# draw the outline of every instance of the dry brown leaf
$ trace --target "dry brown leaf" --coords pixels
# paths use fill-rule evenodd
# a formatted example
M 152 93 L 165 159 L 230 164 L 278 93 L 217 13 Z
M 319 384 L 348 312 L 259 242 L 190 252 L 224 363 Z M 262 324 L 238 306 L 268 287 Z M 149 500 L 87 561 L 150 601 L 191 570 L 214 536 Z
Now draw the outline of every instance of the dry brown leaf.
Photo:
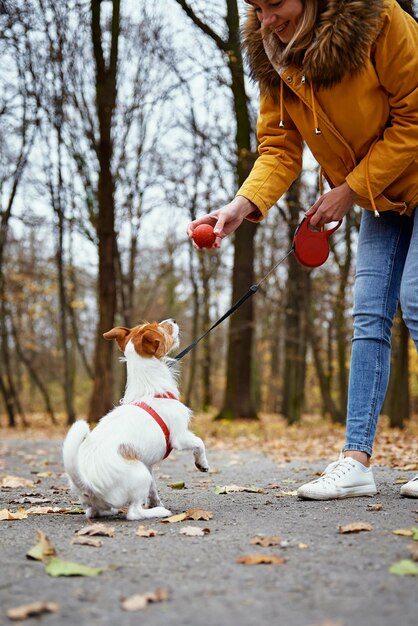
M 92 536 L 97 535 L 101 536 L 114 537 L 114 528 L 102 523 L 94 523 L 75 531 L 75 534 L 79 536 L 84 535 L 88 535 Z
M 264 547 L 268 547 L 273 546 L 280 545 L 281 541 L 280 537 L 278 536 L 270 536 L 256 535 L 250 539 L 250 544 L 255 545 L 260 545 Z
M 10 500 L 10 503 L 23 504 L 28 504 L 37 505 L 49 503 L 51 502 L 51 500 L 47 498 L 36 496 L 38 497 L 28 496 L 30 495 L 26 495 L 16 500 Z
M 413 542 L 409 544 L 408 545 L 409 555 L 412 560 L 418 562 L 418 542 Z
M 28 515 L 43 515 L 60 513 L 64 513 L 69 511 L 71 509 L 64 507 L 39 506 L 33 506 L 26 510 Z
M 142 525 L 140 525 L 136 531 L 136 535 L 143 537 L 147 537 L 147 538 L 156 536 L 159 534 L 157 530 L 151 529 L 152 528 L 147 529 Z
M 0 482 L 0 487 L 5 488 L 33 487 L 35 483 L 35 481 L 28 479 L 23 478 L 12 475 L 6 475 Z
M 405 529 L 397 529 L 390 531 L 393 532 L 391 533 L 396 535 L 409 537 L 413 536 L 414 533 L 413 533 L 412 529 L 408 528 L 403 528 Z
M 197 508 L 192 508 L 183 513 L 178 514 L 159 520 L 163 523 L 175 523 L 190 519 L 195 521 L 202 520 L 207 521 L 213 518 L 213 512 L 207 511 Z
M 210 533 L 210 529 L 206 528 L 202 528 L 194 526 L 185 526 L 187 527 L 182 527 L 179 532 L 184 535 L 189 536 L 203 536 L 209 533 Z
M 24 509 L 20 508 L 13 512 L 9 511 L 8 509 L 4 509 L 0 510 L 0 521 L 7 521 L 27 519 L 28 515 L 26 510 Z
M 197 508 L 192 508 L 186 511 L 186 519 L 191 519 L 196 521 L 201 520 L 207 521 L 213 518 L 213 514 L 212 512 Z
M 94 547 L 101 547 L 104 543 L 99 539 L 93 537 L 85 536 L 76 536 L 78 537 L 74 537 L 71 541 L 71 544 L 75 544 L 86 545 Z
M 367 505 L 367 510 L 375 512 L 375 511 L 379 511 L 382 509 L 383 505 L 384 504 L 378 503 L 374 503 L 376 504 L 371 504 Z
M 399 477 L 394 480 L 393 484 L 397 484 L 395 485 L 401 484 L 401 485 L 406 483 L 408 482 L 408 478 L 403 477 Z
M 170 593 L 168 589 L 164 588 L 160 588 L 152 592 L 141 594 L 136 594 L 127 598 L 123 598 L 121 601 L 121 607 L 126 611 L 133 612 L 145 609 L 148 604 L 151 603 L 167 601 L 170 597 Z
M 282 490 L 275 494 L 274 493 L 275 497 L 293 496 L 297 496 L 297 490 L 291 491 Z
M 26 557 L 34 560 L 45 561 L 56 555 L 56 550 L 50 542 L 47 536 L 39 529 L 37 529 L 37 543 L 26 553 Z
M 252 555 L 244 555 L 238 558 L 237 561 L 238 564 L 251 565 L 270 564 L 278 565 L 286 563 L 286 559 L 283 558 L 276 555 L 250 554 Z
M 183 521 L 187 518 L 186 513 L 185 514 L 184 512 L 179 514 L 173 515 L 167 518 L 164 518 L 159 521 L 162 523 L 175 523 Z
M 36 476 L 44 478 L 45 477 L 50 477 L 57 476 L 57 474 L 56 472 L 48 471 L 44 471 L 40 472 L 36 472 Z M 32 471 L 31 473 L 33 473 Z
M 7 610 L 7 617 L 12 620 L 24 620 L 32 616 L 38 616 L 44 613 L 58 613 L 60 610 L 60 605 L 54 602 L 33 602 L 33 603 L 22 605 L 18 607 Z
M 309 548 L 309 545 L 304 543 L 299 543 L 298 546 L 299 549 L 305 549 Z
M 363 531 L 369 531 L 373 530 L 373 526 L 371 524 L 363 522 L 354 522 L 349 524 L 343 525 L 337 525 L 338 532 L 342 534 L 349 533 L 357 533 Z

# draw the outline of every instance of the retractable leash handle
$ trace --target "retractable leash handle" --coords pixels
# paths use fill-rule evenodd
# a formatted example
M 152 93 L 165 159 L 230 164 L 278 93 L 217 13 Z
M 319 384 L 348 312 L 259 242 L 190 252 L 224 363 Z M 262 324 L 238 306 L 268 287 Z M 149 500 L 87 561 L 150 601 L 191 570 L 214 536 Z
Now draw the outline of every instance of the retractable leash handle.
M 317 267 L 321 265 L 327 260 L 329 253 L 329 237 L 333 233 L 340 227 L 342 220 L 333 228 L 326 231 L 312 230 L 314 227 L 309 227 L 311 215 L 303 219 L 296 229 L 293 239 L 292 247 L 283 258 L 278 261 L 264 276 L 257 284 L 251 286 L 247 292 L 220 318 L 205 332 L 201 336 L 195 340 L 174 358 L 175 361 L 179 361 L 185 356 L 204 338 L 216 327 L 228 317 L 250 297 L 256 293 L 259 287 L 278 266 L 286 260 L 289 255 L 293 252 L 298 261 L 307 267 Z
M 318 230 L 314 227 L 310 225 L 311 216 L 306 216 L 298 226 L 295 232 L 293 240 L 293 249 L 296 259 L 303 265 L 310 268 L 320 267 L 326 261 L 329 255 L 329 237 L 343 224 L 341 219 L 336 226 L 328 230 Z

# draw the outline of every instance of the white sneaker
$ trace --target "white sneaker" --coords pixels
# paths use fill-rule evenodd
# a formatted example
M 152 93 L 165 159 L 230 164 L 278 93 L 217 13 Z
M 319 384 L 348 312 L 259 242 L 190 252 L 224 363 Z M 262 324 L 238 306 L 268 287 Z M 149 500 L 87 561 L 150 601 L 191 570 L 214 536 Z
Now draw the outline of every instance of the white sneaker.
M 329 465 L 321 477 L 303 485 L 297 491 L 298 497 L 307 499 L 322 500 L 336 499 L 360 496 L 371 496 L 376 495 L 377 491 L 371 467 L 367 468 L 357 461 L 349 456 Z
M 412 479 L 401 487 L 400 492 L 402 496 L 418 498 L 418 475 Z

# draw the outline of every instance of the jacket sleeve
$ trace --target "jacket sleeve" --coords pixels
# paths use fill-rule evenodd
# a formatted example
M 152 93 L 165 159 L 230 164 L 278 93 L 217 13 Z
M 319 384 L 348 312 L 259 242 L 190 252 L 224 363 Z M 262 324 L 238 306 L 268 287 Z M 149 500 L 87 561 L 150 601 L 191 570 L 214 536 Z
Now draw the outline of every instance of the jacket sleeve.
M 382 87 L 388 95 L 390 111 L 390 120 L 382 136 L 373 145 L 369 152 L 347 177 L 346 182 L 360 197 L 368 197 L 367 180 L 368 174 L 373 197 L 377 197 L 394 181 L 401 176 L 403 171 L 414 161 L 418 151 L 418 26 L 412 17 L 404 12 L 395 0 L 389 3 L 389 11 L 384 20 L 383 26 L 375 45 L 375 68 Z
M 286 111 L 284 109 L 284 128 L 279 127 L 280 120 L 279 103 L 268 95 L 262 95 L 260 99 L 260 112 L 257 124 L 258 151 L 259 155 L 248 177 L 238 191 L 236 195 L 244 196 L 255 204 L 259 208 L 259 213 L 253 212 L 247 219 L 257 222 L 261 221 L 271 207 L 288 189 L 292 183 L 297 178 L 302 166 L 302 139 L 300 135 Z

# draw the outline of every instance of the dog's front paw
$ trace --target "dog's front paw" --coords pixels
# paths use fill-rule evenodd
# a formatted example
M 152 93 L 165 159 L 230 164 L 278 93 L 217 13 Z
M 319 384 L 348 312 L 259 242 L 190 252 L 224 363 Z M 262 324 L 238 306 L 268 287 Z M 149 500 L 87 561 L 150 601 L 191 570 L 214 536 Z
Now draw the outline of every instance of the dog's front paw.
M 195 465 L 198 470 L 202 472 L 208 472 L 210 468 L 209 467 L 208 465 L 203 465 L 197 462 L 195 462 Z

